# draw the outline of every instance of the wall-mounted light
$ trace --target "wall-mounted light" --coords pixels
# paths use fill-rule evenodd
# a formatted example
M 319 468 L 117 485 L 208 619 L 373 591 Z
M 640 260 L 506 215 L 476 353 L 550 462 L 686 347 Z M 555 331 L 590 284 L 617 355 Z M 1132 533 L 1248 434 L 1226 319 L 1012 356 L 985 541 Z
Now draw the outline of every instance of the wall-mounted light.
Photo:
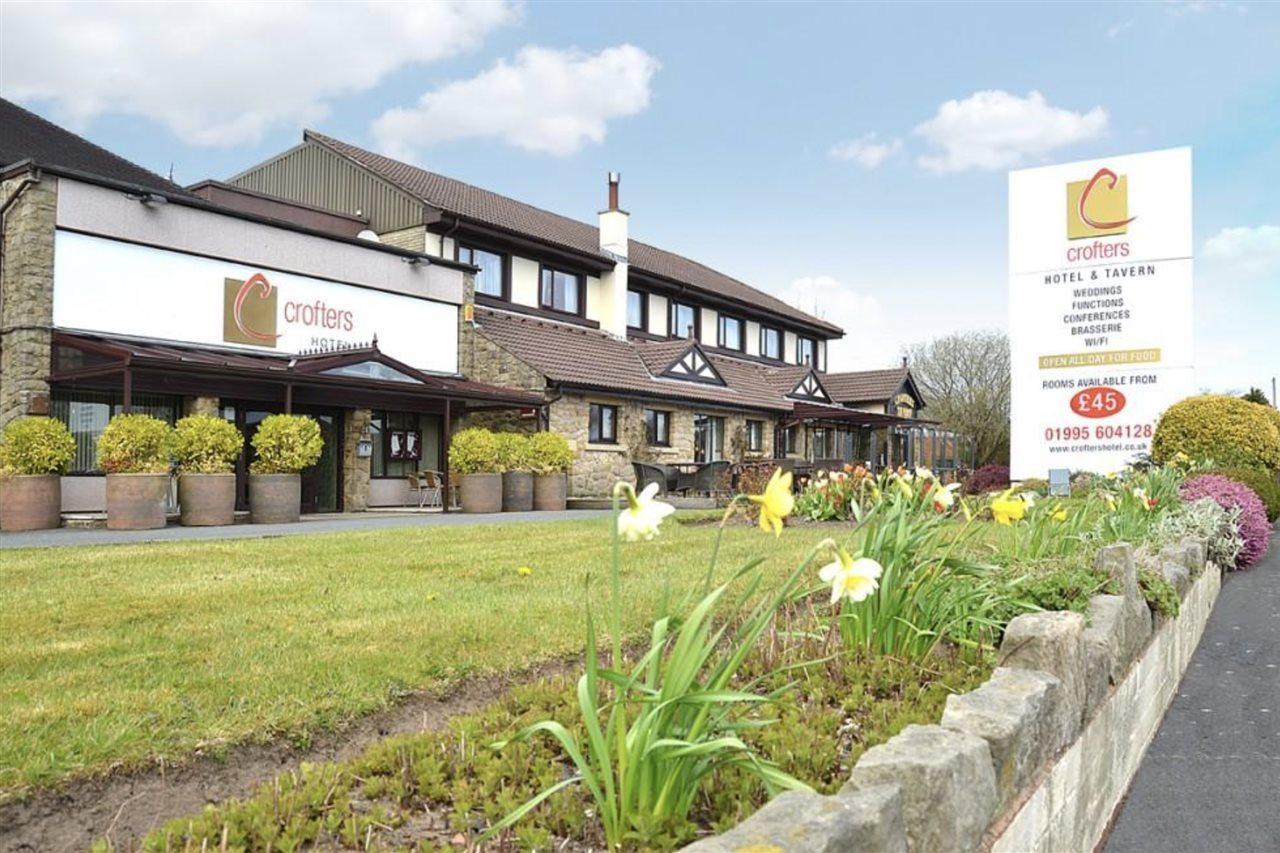
M 420 265 L 430 265 L 430 260 L 424 257 L 416 256 L 402 256 L 401 261 L 413 267 L 416 267 Z
M 166 204 L 168 200 L 165 196 L 152 192 L 145 193 L 132 193 L 126 194 L 127 198 L 138 202 L 146 206 L 156 206 Z

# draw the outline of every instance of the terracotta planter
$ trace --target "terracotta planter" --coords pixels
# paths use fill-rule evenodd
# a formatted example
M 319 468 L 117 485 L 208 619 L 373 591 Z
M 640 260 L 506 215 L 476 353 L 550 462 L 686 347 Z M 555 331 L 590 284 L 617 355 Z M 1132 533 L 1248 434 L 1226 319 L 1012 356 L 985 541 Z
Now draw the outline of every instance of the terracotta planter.
M 536 475 L 534 479 L 533 486 L 533 509 L 537 511 L 562 511 L 566 508 L 567 488 L 567 475 L 562 473 Z
M 139 530 L 163 528 L 166 524 L 166 508 L 170 478 L 169 473 L 120 473 L 106 475 L 107 528 L 121 530 Z
M 295 474 L 251 474 L 249 478 L 249 493 L 250 519 L 252 523 L 258 524 L 298 522 L 300 517 L 301 493 L 301 475 Z
M 183 526 L 212 526 L 229 525 L 234 522 L 235 490 L 236 477 L 234 473 L 189 473 L 178 476 L 178 494 L 180 522 Z
M 462 477 L 460 486 L 462 511 L 468 513 L 497 513 L 503 509 L 503 476 L 497 473 L 484 473 L 482 474 L 467 474 Z
M 533 475 L 529 472 L 503 472 L 502 479 L 502 511 L 513 512 L 531 511 L 533 507 Z
M 61 523 L 61 477 L 55 474 L 45 475 L 17 475 L 0 478 L 0 531 L 11 532 L 58 528 Z

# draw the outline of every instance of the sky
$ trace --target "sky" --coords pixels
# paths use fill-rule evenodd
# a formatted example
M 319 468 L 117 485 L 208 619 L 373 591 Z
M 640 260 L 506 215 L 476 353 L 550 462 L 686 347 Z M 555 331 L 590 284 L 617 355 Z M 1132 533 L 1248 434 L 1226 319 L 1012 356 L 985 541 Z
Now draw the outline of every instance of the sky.
M 1216 2 L 1026 4 L 424 3 L 31 4 L 0 1 L 0 93 L 136 162 L 186 183 L 232 175 L 299 142 L 305 126 L 575 218 L 591 222 L 604 203 L 606 171 L 622 172 L 622 206 L 631 212 L 631 236 L 701 261 L 844 326 L 847 337 L 830 349 L 830 369 L 866 369 L 895 363 L 904 345 L 963 329 L 1008 328 L 1007 173 L 1009 169 L 1187 145 L 1193 146 L 1197 384 L 1210 391 L 1270 390 L 1280 359 L 1273 340 L 1280 318 L 1280 5 Z

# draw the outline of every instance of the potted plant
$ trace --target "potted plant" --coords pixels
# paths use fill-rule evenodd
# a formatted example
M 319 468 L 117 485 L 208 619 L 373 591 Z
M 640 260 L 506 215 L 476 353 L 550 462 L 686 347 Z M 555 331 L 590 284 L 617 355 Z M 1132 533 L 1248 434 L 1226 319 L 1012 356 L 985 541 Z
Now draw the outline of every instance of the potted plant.
M 498 443 L 495 435 L 486 429 L 470 427 L 455 434 L 450 444 L 449 463 L 451 471 L 460 476 L 460 487 L 462 510 L 469 513 L 492 513 L 502 511 L 502 477 L 498 463 Z
M 530 511 L 533 507 L 533 485 L 532 462 L 529 450 L 529 440 L 526 435 L 515 433 L 499 433 L 495 437 L 497 443 L 498 465 L 502 472 L 502 511 Z
M 178 498 L 180 523 L 185 526 L 231 525 L 234 520 L 236 474 L 233 469 L 244 443 L 243 437 L 233 424 L 219 417 L 198 413 L 178 420 L 171 436 L 171 451 L 178 473 Z
M 0 435 L 0 531 L 14 532 L 28 530 L 57 528 L 61 521 L 61 475 L 66 473 L 75 451 L 75 442 L 66 426 L 59 421 L 46 417 L 26 417 L 11 421 Z
M 301 501 L 301 471 L 317 462 L 323 449 L 323 440 L 318 423 L 312 418 L 301 415 L 278 414 L 266 417 L 259 425 L 251 441 L 256 456 L 250 467 L 249 490 L 250 518 L 253 523 L 289 523 L 299 521 Z
M 165 421 L 143 414 L 121 414 L 112 418 L 98 439 L 99 465 L 106 474 L 107 528 L 128 530 L 163 528 L 166 523 L 166 507 L 170 482 L 169 435 L 172 429 Z
M 540 511 L 564 510 L 566 506 L 567 490 L 567 473 L 572 466 L 574 454 L 569 442 L 560 434 L 549 432 L 538 432 L 528 438 L 531 466 L 535 475 L 533 479 L 533 509 Z

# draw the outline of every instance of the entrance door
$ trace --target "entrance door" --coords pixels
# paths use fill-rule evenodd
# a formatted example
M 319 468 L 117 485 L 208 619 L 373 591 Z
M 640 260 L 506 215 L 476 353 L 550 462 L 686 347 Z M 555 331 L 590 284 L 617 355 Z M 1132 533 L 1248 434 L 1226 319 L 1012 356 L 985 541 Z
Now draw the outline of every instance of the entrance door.
M 341 425 L 342 421 L 341 412 L 336 410 L 315 410 L 297 408 L 294 413 L 312 416 L 319 424 L 324 445 L 319 462 L 301 471 L 301 509 L 302 513 L 335 512 L 342 510 Z M 248 509 L 248 470 L 256 456 L 251 441 L 259 425 L 268 415 L 280 413 L 278 409 L 262 407 L 253 403 L 233 405 L 236 425 L 244 435 L 246 444 L 241 463 L 237 465 L 237 509 Z

